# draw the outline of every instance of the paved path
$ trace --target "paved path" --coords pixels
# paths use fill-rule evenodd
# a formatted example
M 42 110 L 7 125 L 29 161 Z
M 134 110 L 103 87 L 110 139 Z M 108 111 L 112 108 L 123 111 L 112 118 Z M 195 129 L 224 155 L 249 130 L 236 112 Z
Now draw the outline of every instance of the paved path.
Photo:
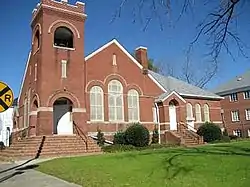
M 42 173 L 37 171 L 33 170 L 37 165 L 40 161 L 41 162 L 45 160 L 34 160 L 24 165 L 20 165 L 26 161 L 12 164 L 8 163 L 0 163 L 0 186 L 3 187 L 81 187 L 78 185 L 72 184 L 57 178 Z

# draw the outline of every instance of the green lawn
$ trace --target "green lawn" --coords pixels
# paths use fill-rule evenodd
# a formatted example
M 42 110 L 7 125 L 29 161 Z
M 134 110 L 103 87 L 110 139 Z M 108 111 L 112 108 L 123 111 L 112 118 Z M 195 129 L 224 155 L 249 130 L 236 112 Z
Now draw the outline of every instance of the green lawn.
M 228 144 L 222 144 L 208 145 L 196 148 L 174 148 L 153 150 L 149 150 L 138 152 L 131 152 L 82 157 L 68 158 L 62 158 L 45 162 L 38 167 L 38 170 L 74 183 L 87 187 L 120 187 L 124 186 L 135 187 L 219 187 L 250 187 L 250 141 L 242 141 Z

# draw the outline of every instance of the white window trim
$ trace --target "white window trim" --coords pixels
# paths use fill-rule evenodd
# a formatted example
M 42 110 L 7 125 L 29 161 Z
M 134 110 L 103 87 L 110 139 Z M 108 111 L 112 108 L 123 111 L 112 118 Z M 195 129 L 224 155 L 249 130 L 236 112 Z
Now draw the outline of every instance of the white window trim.
M 101 119 L 91 119 L 91 114 L 90 117 L 90 121 L 93 122 L 103 122 L 104 120 L 104 94 L 103 89 L 99 86 L 93 86 L 90 90 L 90 96 L 89 94 L 90 104 L 90 115 L 91 113 L 91 107 L 100 107 L 102 108 L 101 113 L 102 113 L 101 116 L 102 116 Z M 91 90 L 95 88 L 93 87 L 99 87 L 97 88 L 101 90 L 101 92 L 92 92 L 96 94 L 97 93 L 101 94 L 101 105 L 91 105 L 91 99 L 90 99 L 92 91 Z
M 189 120 L 193 120 L 194 119 L 193 114 L 193 107 L 191 103 L 187 103 L 186 106 L 186 119 Z M 188 109 L 190 109 L 190 111 L 188 112 Z M 190 112 L 190 115 L 188 115 L 189 112 Z
M 245 109 L 245 114 L 246 120 L 250 120 L 250 107 L 249 109 Z M 248 117 L 249 115 L 249 119 Z
M 242 131 L 240 129 L 236 129 L 236 130 L 233 130 L 233 133 L 235 136 L 241 137 L 242 135 Z M 241 133 L 238 133 L 241 135 L 239 136 L 238 135 L 237 131 Z
M 232 122 L 239 122 L 240 120 L 239 111 L 237 110 L 233 110 L 235 111 L 231 111 L 231 118 Z M 233 116 L 234 112 L 236 112 L 238 116 L 238 119 L 235 120 L 234 118 L 234 114 Z
M 70 48 L 66 47 L 56 46 L 53 44 L 53 47 L 56 48 L 64 50 L 68 50 L 73 51 L 76 49 L 74 48 Z
M 112 122 L 124 122 L 124 102 L 123 87 L 120 81 L 116 80 L 112 80 L 111 80 L 108 85 L 108 105 L 109 117 L 109 121 Z M 114 96 L 119 97 L 121 96 L 122 100 L 121 102 L 122 112 L 122 119 L 119 119 L 118 121 L 117 116 L 117 110 L 115 110 L 115 119 L 110 119 L 110 108 L 112 107 L 117 108 L 116 104 L 116 100 L 114 99 L 115 104 L 114 106 L 110 106 L 109 98 L 112 97 L 116 97 Z M 115 81 L 115 82 L 118 81 L 116 82 L 120 85 L 118 86 L 121 86 L 121 91 L 120 93 L 116 92 L 113 96 L 113 91 L 110 91 L 110 84 L 111 84 Z
M 134 89 L 132 89 L 128 91 L 127 100 L 129 101 L 129 98 L 128 97 L 132 96 L 133 97 L 137 96 L 135 97 L 137 97 L 137 101 L 136 105 L 138 106 L 136 108 L 137 112 L 136 110 L 138 118 L 139 119 L 133 120 L 135 119 L 129 119 L 130 115 L 129 117 L 129 111 L 128 114 L 128 121 L 131 122 L 139 122 L 140 120 L 140 105 L 139 98 L 140 100 L 139 96 L 139 93 Z M 133 108 L 128 106 L 128 112 L 130 108 Z M 130 92 L 133 92 L 135 92 L 131 94 L 130 96 Z M 137 94 L 133 94 L 135 93 Z M 134 107 L 133 109 L 135 109 Z
M 202 116 L 201 109 L 201 105 L 199 104 L 195 104 L 195 114 L 196 122 L 202 122 Z M 197 116 L 199 115 L 200 120 L 198 120 Z M 197 106 L 199 108 L 199 112 L 198 113 Z
M 204 115 L 204 121 L 206 122 L 210 122 L 210 108 L 208 104 L 204 104 L 204 109 L 203 107 Z
M 250 95 L 250 91 L 248 90 L 249 91 L 244 91 L 243 94 L 244 99 L 246 100 L 250 99 L 250 97 L 248 98 L 247 99 L 245 93 L 248 92 L 249 92 Z
M 234 102 L 238 101 L 238 97 L 237 93 L 233 93 L 229 95 L 229 98 L 230 102 Z M 231 99 L 234 98 L 231 96 L 236 95 L 236 100 Z

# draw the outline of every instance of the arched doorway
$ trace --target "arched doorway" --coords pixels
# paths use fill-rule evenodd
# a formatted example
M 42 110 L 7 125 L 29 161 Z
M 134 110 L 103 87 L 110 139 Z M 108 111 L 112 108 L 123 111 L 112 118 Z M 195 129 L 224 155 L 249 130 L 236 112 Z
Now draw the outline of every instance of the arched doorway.
M 64 135 L 72 135 L 73 133 L 73 129 L 72 110 L 72 102 L 68 99 L 63 97 L 56 100 L 53 105 L 53 134 Z
M 170 130 L 177 130 L 177 122 L 176 107 L 179 105 L 178 102 L 174 99 L 170 101 L 169 104 L 169 116 L 170 126 Z

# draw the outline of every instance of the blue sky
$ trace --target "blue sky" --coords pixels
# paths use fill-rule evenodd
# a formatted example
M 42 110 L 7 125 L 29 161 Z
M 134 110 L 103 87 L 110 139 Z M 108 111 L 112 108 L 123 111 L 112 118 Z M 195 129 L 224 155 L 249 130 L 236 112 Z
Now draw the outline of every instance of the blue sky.
M 88 16 L 85 27 L 85 54 L 88 54 L 102 45 L 114 38 L 116 38 L 127 50 L 131 52 L 138 46 L 144 46 L 148 47 L 148 53 L 149 57 L 162 64 L 170 64 L 178 70 L 178 69 L 185 60 L 185 50 L 195 35 L 195 28 L 199 20 L 205 16 L 205 11 L 195 11 L 193 15 L 189 14 L 181 19 L 178 23 L 173 22 L 172 27 L 169 27 L 170 23 L 166 16 L 161 18 L 165 29 L 161 31 L 159 20 L 153 19 L 146 31 L 143 31 L 144 25 L 140 20 L 138 15 L 133 17 L 134 2 L 139 2 L 139 0 L 131 0 L 123 7 L 121 17 L 116 19 L 113 23 L 110 23 L 116 9 L 120 5 L 118 0 L 110 0 L 106 1 L 102 0 L 82 0 L 86 5 L 86 12 Z M 31 47 L 31 30 L 30 25 L 31 17 L 31 13 L 33 9 L 40 0 L 28 0 L 11 2 L 13 1 L 3 0 L 0 7 L 0 20 L 1 26 L 0 37 L 1 69 L 0 80 L 6 82 L 13 90 L 16 98 L 18 94 L 28 54 Z M 249 59 L 238 56 L 236 52 L 236 62 L 232 61 L 229 55 L 222 54 L 220 58 L 220 68 L 216 78 L 211 81 L 206 87 L 212 88 L 225 81 L 245 72 L 250 66 Z M 249 43 L 250 25 L 246 13 L 241 13 L 242 17 L 238 22 L 238 32 L 241 33 L 241 37 L 244 42 Z M 201 64 L 209 63 L 204 60 L 203 56 L 207 49 L 198 45 L 192 58 L 193 63 L 198 67 Z M 143 15 L 150 12 L 147 6 L 144 10 Z M 75 3 L 75 0 L 69 0 L 69 3 Z M 206 6 L 207 11 L 213 6 Z M 180 8 L 179 4 L 175 4 L 175 7 Z M 237 51 L 233 46 L 231 51 Z M 134 17 L 135 17 L 137 22 L 133 23 Z M 173 12 L 172 17 L 177 16 Z

